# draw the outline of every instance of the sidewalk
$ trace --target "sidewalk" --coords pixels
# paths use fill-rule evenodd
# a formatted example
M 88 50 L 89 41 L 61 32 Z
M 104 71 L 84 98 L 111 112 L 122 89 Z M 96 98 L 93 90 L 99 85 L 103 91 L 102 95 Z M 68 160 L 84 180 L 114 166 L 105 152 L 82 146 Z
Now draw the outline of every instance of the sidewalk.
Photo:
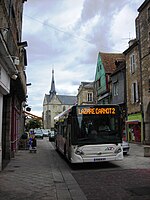
M 13 158 L 4 170 L 0 174 L 0 199 L 3 200 L 63 200 L 86 200 L 86 198 L 76 181 L 73 177 L 69 171 L 67 164 L 64 162 L 53 148 L 52 144 L 45 138 L 42 140 L 37 140 L 37 153 L 31 153 L 27 150 L 20 150 L 16 153 L 15 158 Z
M 122 169 L 150 169 L 150 157 L 144 157 L 144 146 L 146 145 L 138 144 L 130 143 L 129 146 L 130 144 L 130 149 L 128 155 L 125 155 L 123 161 L 119 161 L 118 164 Z M 113 161 L 112 163 L 114 163 Z

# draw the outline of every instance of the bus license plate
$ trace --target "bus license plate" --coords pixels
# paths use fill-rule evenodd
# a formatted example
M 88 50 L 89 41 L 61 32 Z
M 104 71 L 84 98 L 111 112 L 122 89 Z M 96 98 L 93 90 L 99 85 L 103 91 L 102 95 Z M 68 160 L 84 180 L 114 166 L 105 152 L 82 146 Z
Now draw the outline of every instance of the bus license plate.
M 107 159 L 105 158 L 94 158 L 94 162 L 106 161 L 105 160 Z

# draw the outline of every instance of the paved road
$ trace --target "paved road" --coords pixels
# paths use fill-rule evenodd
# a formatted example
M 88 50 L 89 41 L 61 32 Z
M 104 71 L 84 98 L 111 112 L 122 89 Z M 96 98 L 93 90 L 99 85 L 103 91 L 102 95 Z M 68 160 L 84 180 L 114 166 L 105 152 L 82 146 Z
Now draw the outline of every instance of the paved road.
M 85 194 L 88 200 L 146 200 L 150 200 L 150 158 L 144 156 L 144 151 L 143 146 L 135 144 L 131 144 L 130 154 L 125 157 L 123 161 L 107 163 L 99 163 L 95 166 L 90 164 L 83 166 L 79 166 L 76 168 L 71 170 L 71 172 Z

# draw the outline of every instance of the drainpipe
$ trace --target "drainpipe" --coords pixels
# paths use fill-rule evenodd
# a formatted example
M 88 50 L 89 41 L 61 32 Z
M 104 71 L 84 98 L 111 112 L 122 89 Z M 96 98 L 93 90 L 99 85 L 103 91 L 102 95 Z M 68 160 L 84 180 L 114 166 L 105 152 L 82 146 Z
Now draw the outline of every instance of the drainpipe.
M 144 144 L 146 142 L 145 139 L 145 128 L 144 117 L 143 102 L 143 91 L 142 84 L 143 80 L 142 71 L 142 60 L 141 45 L 141 38 L 140 27 L 140 23 L 138 19 L 138 38 L 139 36 L 138 41 L 139 58 L 140 72 L 140 87 L 141 85 L 140 90 L 141 95 L 140 102 L 140 106 L 142 118 L 143 133 L 143 140 Z

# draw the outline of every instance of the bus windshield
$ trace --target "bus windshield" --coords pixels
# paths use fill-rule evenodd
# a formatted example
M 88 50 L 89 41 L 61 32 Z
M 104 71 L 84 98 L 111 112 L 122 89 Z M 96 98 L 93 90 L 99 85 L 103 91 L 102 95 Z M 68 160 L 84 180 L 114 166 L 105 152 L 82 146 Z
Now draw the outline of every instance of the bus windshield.
M 108 143 L 120 143 L 121 141 L 119 126 L 119 118 L 117 118 L 116 114 L 115 116 L 111 115 L 102 115 L 104 116 L 98 115 L 77 115 L 73 120 L 74 127 L 73 129 L 74 131 L 73 138 L 72 138 L 75 143 L 81 144 L 85 144 Z

